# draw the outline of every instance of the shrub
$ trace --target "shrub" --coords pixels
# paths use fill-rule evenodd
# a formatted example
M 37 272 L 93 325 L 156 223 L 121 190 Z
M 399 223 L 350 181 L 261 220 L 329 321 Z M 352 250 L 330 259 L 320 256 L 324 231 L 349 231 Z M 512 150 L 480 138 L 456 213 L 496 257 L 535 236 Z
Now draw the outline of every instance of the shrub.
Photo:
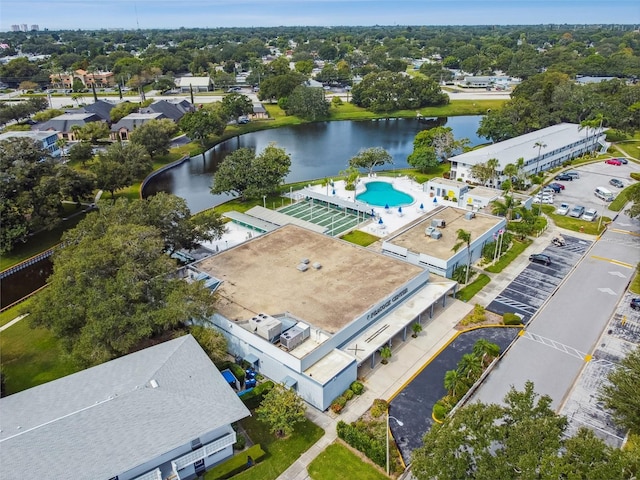
M 337 436 L 350 445 L 363 453 L 376 464 L 380 466 L 384 466 L 386 462 L 386 445 L 382 436 L 377 436 L 373 437 L 365 430 L 366 426 L 357 427 L 356 425 L 347 423 L 340 421 L 337 426 Z
M 237 450 L 242 450 L 245 448 L 246 444 L 246 438 L 243 434 L 238 434 L 236 438 L 236 442 L 234 445 L 234 449 Z
M 330 406 L 331 411 L 337 414 L 341 412 L 343 408 L 344 407 L 337 402 L 335 400 Z
M 361 382 L 357 381 L 354 381 L 350 386 L 350 390 L 352 390 L 354 394 L 358 395 L 362 394 L 364 390 L 364 386 Z
M 438 402 L 433 406 L 432 412 L 434 418 L 439 421 L 443 421 L 450 410 L 448 410 L 445 406 Z
M 503 323 L 506 325 L 522 325 L 522 320 L 519 316 L 514 313 L 510 312 L 507 312 L 503 314 Z
M 241 396 L 241 398 L 245 405 L 249 410 L 253 410 L 259 407 L 266 393 L 274 387 L 274 383 L 272 381 L 268 381 L 258 385 L 254 389 L 247 393 Z
M 350 389 L 347 389 L 342 395 L 345 399 L 347 401 L 351 400 L 354 396 L 354 392 Z
M 385 400 L 381 399 L 375 399 L 371 408 L 371 415 L 375 418 L 377 418 L 387 412 L 388 408 L 388 404 Z

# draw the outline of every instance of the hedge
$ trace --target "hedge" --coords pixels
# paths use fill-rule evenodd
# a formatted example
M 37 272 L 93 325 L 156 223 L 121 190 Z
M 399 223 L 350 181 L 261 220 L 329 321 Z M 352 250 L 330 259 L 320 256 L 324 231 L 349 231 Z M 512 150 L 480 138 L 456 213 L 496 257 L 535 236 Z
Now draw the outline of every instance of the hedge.
M 238 453 L 227 461 L 211 469 L 207 474 L 207 479 L 219 480 L 228 479 L 236 475 L 249 468 L 247 459 L 248 460 L 249 455 L 253 460 L 254 464 L 260 462 L 266 454 L 258 443 L 257 444 L 240 453 Z
M 376 464 L 383 467 L 386 465 L 386 447 L 385 442 L 380 439 L 372 438 L 365 432 L 355 427 L 354 424 L 348 424 L 340 420 L 337 425 L 337 433 L 339 437 L 351 446 L 363 453 Z
M 274 387 L 274 383 L 272 381 L 268 381 L 260 384 L 254 388 L 254 389 L 240 397 L 241 399 L 249 410 L 253 410 L 259 407 L 266 393 Z
M 357 381 L 354 381 L 350 386 L 350 390 L 351 390 L 357 395 L 358 395 L 362 394 L 364 390 L 364 386 L 361 382 Z
M 511 312 L 507 312 L 503 314 L 503 321 L 504 325 L 520 325 L 524 322 L 522 322 L 522 318 L 517 315 Z

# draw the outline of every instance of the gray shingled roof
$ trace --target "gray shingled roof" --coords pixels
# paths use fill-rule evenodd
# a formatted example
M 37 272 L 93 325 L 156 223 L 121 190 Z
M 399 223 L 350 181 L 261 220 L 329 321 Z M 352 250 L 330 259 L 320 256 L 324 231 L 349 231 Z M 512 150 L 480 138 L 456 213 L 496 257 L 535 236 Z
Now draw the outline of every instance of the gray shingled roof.
M 35 125 L 33 129 L 38 131 L 55 130 L 61 132 L 70 132 L 72 127 L 76 125 L 81 127 L 91 122 L 103 120 L 97 114 L 91 113 L 65 113 L 49 120 L 41 124 Z
M 60 479 L 107 479 L 153 459 L 202 435 L 248 416 L 249 412 L 192 336 L 187 335 L 7 397 L 0 400 L 0 461 L 2 478 L 22 478 L 26 475 L 35 478 Z M 151 379 L 157 382 L 157 388 L 151 388 Z
M 151 112 L 153 113 L 132 113 L 124 117 L 116 123 L 112 125 L 111 130 L 112 132 L 116 132 L 124 128 L 128 131 L 132 131 L 136 128 L 151 120 L 157 120 L 167 118 L 163 113 Z
M 159 100 L 140 110 L 143 113 L 163 113 L 168 118 L 176 122 L 180 120 L 184 114 L 194 110 L 193 105 L 186 100 L 177 101 Z
M 111 109 L 116 105 L 105 100 L 99 100 L 91 104 L 86 105 L 74 111 L 79 112 L 94 113 L 100 117 L 105 121 L 110 122 L 110 113 Z M 72 111 L 68 111 L 70 114 Z

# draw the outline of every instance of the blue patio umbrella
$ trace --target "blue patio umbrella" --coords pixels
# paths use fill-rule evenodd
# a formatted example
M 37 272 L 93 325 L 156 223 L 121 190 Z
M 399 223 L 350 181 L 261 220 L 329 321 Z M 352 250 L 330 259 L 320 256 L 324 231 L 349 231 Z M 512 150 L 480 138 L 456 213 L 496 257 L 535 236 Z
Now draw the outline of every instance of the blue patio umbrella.
M 434 197 L 433 202 L 433 203 L 437 203 L 437 198 Z
M 388 204 L 385 204 L 385 207 L 383 207 L 387 210 L 390 208 Z
M 332 189 L 332 194 L 335 195 L 336 195 L 336 193 L 335 188 L 333 191 Z
M 379 224 L 383 224 L 383 221 L 381 217 L 378 222 Z
M 421 203 L 419 208 L 422 210 L 424 209 L 424 205 Z
M 400 207 L 402 206 L 398 207 L 398 213 L 402 213 L 402 207 Z

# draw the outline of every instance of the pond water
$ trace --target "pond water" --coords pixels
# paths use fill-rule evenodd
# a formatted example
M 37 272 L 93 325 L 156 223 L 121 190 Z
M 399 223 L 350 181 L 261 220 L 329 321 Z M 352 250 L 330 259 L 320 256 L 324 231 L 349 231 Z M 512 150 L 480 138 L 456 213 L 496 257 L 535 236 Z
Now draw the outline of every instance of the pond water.
M 146 185 L 143 193 L 145 197 L 161 191 L 172 193 L 185 199 L 193 213 L 221 204 L 230 199 L 230 195 L 211 195 L 210 190 L 214 172 L 227 154 L 241 147 L 249 147 L 260 153 L 271 141 L 291 155 L 292 164 L 289 175 L 285 178 L 285 183 L 297 182 L 335 176 L 347 168 L 348 161 L 362 149 L 381 146 L 393 156 L 394 166 L 386 165 L 380 169 L 407 168 L 407 156 L 413 151 L 413 141 L 416 134 L 422 130 L 439 126 L 452 127 L 455 139 L 468 138 L 472 147 L 486 141 L 476 135 L 482 116 L 462 116 L 419 121 L 415 119 L 384 119 L 376 121 L 341 121 L 313 123 L 249 133 L 227 140 L 205 153 L 153 177 Z

